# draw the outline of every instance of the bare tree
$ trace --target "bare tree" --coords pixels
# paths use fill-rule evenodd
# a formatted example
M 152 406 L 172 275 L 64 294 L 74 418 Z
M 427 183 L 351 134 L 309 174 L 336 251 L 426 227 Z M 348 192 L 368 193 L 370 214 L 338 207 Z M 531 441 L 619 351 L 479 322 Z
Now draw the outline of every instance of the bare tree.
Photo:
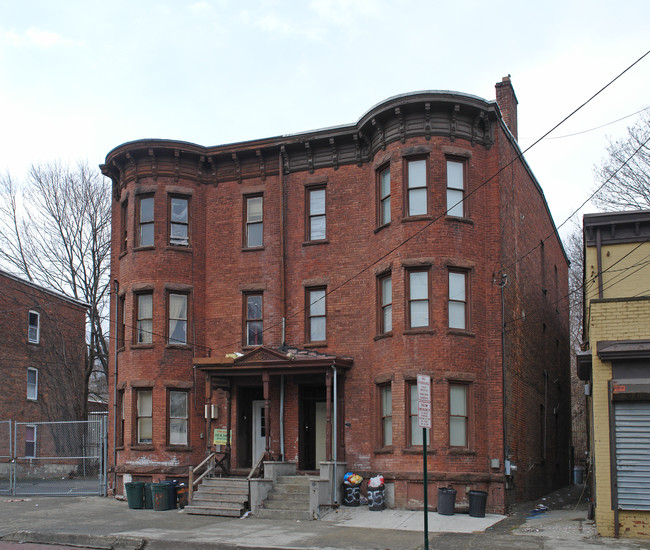
M 0 178 L 0 262 L 21 273 L 30 281 L 66 294 L 89 304 L 84 391 L 84 404 L 87 403 L 90 381 L 100 376 L 106 378 L 108 371 L 108 341 L 106 333 L 109 301 L 111 190 L 109 181 L 86 164 L 80 163 L 73 169 L 57 163 L 31 166 L 26 183 L 20 190 L 9 175 Z
M 646 109 L 636 123 L 628 128 L 626 137 L 610 142 L 607 148 L 607 155 L 600 166 L 596 166 L 596 175 L 600 182 L 605 183 L 603 189 L 594 197 L 593 202 L 599 207 L 605 210 L 650 209 L 650 148 L 648 144 L 650 137 L 650 109 Z

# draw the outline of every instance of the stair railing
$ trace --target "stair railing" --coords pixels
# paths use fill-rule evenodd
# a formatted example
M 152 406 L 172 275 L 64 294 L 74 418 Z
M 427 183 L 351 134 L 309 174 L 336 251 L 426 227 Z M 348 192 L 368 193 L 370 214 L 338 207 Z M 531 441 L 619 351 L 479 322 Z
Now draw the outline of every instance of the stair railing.
M 189 468 L 188 485 L 188 503 L 191 504 L 195 487 L 202 479 L 213 472 L 215 467 L 215 457 L 216 453 L 212 452 L 197 466 Z M 197 477 L 194 476 L 205 466 L 205 471 Z

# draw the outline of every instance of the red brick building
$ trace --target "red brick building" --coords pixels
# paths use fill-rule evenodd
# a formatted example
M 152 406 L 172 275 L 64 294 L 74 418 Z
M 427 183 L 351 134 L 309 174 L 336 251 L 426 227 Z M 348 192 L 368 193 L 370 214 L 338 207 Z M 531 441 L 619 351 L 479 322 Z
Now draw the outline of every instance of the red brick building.
M 321 465 L 336 460 L 347 471 L 385 477 L 389 504 L 401 507 L 423 506 L 422 429 L 417 427 L 416 375 L 431 376 L 432 428 L 428 437 L 429 502 L 435 507 L 438 486 L 455 486 L 461 504 L 469 488 L 489 491 L 488 511 L 504 511 L 512 501 L 535 497 L 569 482 L 570 408 L 567 290 L 567 261 L 541 188 L 517 147 L 516 99 L 508 76 L 497 84 L 497 102 L 455 92 L 420 92 L 393 97 L 372 108 L 354 124 L 298 134 L 212 147 L 167 140 L 142 140 L 124 144 L 109 152 L 101 171 L 113 180 L 112 274 L 118 293 L 117 355 L 109 395 L 117 400 L 116 447 L 108 454 L 116 463 L 116 480 L 180 477 L 205 457 L 215 429 L 230 430 L 230 472 L 246 475 L 261 456 L 296 463 L 299 472 L 317 472 Z
M 13 449 L 9 449 L 9 421 L 21 423 L 52 421 L 83 420 L 86 304 L 21 279 L 4 271 L 0 271 L 0 361 L 3 390 L 0 394 L 0 432 L 0 456 L 6 459 L 13 456 Z M 35 425 L 19 424 L 20 433 L 13 434 L 17 439 L 16 448 L 17 456 L 30 458 L 41 455 L 40 435 Z

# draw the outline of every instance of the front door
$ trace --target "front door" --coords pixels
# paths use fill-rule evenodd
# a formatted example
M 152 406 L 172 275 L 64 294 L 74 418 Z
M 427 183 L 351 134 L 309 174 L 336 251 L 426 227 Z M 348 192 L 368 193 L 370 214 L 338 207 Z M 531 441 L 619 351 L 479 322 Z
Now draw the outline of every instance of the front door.
M 300 392 L 301 405 L 300 410 L 300 430 L 299 469 L 311 471 L 319 469 L 321 461 L 326 459 L 326 391 L 324 385 L 318 386 L 302 386 Z
M 252 458 L 252 466 L 254 467 L 259 459 L 264 453 L 266 449 L 266 419 L 265 402 L 261 400 L 252 402 L 252 417 L 253 423 L 252 446 L 253 455 Z

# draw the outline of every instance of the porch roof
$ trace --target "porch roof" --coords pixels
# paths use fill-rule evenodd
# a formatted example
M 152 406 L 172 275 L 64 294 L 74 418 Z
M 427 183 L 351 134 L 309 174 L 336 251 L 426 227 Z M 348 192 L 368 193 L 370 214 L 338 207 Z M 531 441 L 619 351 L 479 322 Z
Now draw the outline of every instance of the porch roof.
M 333 366 L 345 370 L 351 368 L 353 364 L 353 359 L 329 354 L 320 353 L 314 350 L 306 350 L 284 345 L 278 349 L 264 346 L 260 346 L 243 354 L 232 353 L 220 357 L 194 358 L 196 368 L 209 374 L 222 377 L 241 376 L 258 376 L 265 372 L 271 375 L 294 374 L 308 374 L 325 372 Z

